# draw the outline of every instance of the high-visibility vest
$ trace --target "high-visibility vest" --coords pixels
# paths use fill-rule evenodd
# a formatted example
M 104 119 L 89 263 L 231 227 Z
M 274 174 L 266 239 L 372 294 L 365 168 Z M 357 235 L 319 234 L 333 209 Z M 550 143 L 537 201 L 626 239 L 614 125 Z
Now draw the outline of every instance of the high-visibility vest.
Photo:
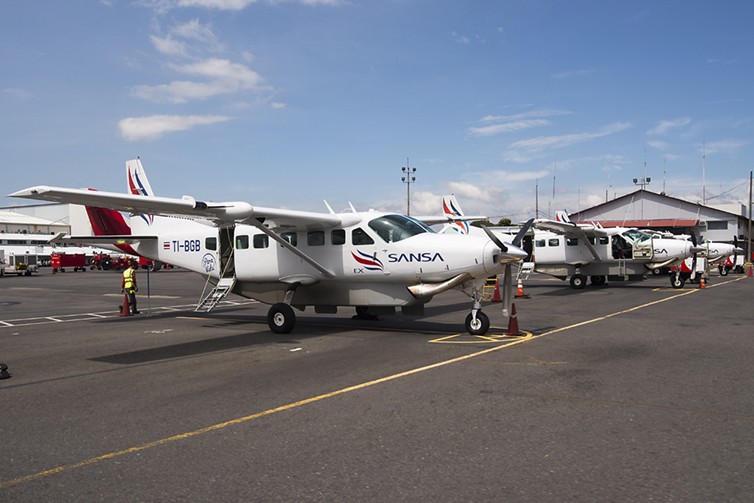
M 131 268 L 127 268 L 123 273 L 124 285 L 124 290 L 130 290 L 134 288 L 134 275 L 135 271 Z

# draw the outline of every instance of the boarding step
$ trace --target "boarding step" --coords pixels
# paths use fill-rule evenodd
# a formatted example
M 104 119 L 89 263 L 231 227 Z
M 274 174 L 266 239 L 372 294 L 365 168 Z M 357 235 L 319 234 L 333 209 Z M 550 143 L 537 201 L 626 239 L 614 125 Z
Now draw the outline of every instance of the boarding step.
M 526 281 L 531 273 L 534 271 L 535 266 L 535 262 L 523 262 L 520 266 L 516 280 Z
M 195 312 L 209 312 L 216 307 L 219 302 L 227 296 L 232 290 L 236 281 L 236 277 L 230 277 L 228 278 L 221 278 L 218 283 L 200 303 L 196 307 Z

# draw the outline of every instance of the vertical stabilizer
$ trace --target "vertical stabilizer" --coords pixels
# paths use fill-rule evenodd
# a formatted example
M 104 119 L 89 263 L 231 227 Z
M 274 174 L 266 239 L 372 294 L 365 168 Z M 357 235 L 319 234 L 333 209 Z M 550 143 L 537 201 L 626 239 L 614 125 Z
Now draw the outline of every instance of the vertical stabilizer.
M 442 205 L 443 215 L 452 220 L 456 218 L 463 217 L 464 215 L 454 194 L 443 196 Z M 465 221 L 456 221 L 448 225 L 453 229 L 453 230 L 461 234 L 469 234 L 469 224 Z
M 127 180 L 127 189 L 129 194 L 148 196 L 154 196 L 154 192 L 153 192 L 141 162 L 139 158 L 126 162 Z
M 566 211 L 562 210 L 558 210 L 557 212 L 556 210 L 555 220 L 559 222 L 566 223 L 572 223 Z

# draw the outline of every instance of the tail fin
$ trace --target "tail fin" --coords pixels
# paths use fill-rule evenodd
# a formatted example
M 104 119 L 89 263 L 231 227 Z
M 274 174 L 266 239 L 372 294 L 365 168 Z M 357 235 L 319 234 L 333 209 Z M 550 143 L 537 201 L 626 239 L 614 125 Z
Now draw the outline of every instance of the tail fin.
M 558 210 L 557 212 L 556 210 L 555 220 L 559 222 L 566 223 L 572 223 L 566 211 L 562 210 Z
M 127 189 L 129 194 L 148 196 L 154 196 L 152 189 L 141 162 L 139 158 L 126 162 L 127 180 Z
M 449 218 L 463 217 L 464 215 L 454 194 L 443 196 L 442 205 L 443 215 Z M 469 225 L 467 221 L 456 221 L 449 225 L 453 230 L 461 234 L 469 234 Z

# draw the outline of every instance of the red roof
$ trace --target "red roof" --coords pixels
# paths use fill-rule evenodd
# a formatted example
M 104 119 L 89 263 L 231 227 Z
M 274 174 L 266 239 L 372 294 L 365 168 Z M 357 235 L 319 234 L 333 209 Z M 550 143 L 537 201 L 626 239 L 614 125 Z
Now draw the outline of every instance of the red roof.
M 698 220 L 688 219 L 656 219 L 652 220 L 636 220 L 614 221 L 598 221 L 602 226 L 607 228 L 614 227 L 625 227 L 648 228 L 680 228 L 693 227 L 698 224 Z

